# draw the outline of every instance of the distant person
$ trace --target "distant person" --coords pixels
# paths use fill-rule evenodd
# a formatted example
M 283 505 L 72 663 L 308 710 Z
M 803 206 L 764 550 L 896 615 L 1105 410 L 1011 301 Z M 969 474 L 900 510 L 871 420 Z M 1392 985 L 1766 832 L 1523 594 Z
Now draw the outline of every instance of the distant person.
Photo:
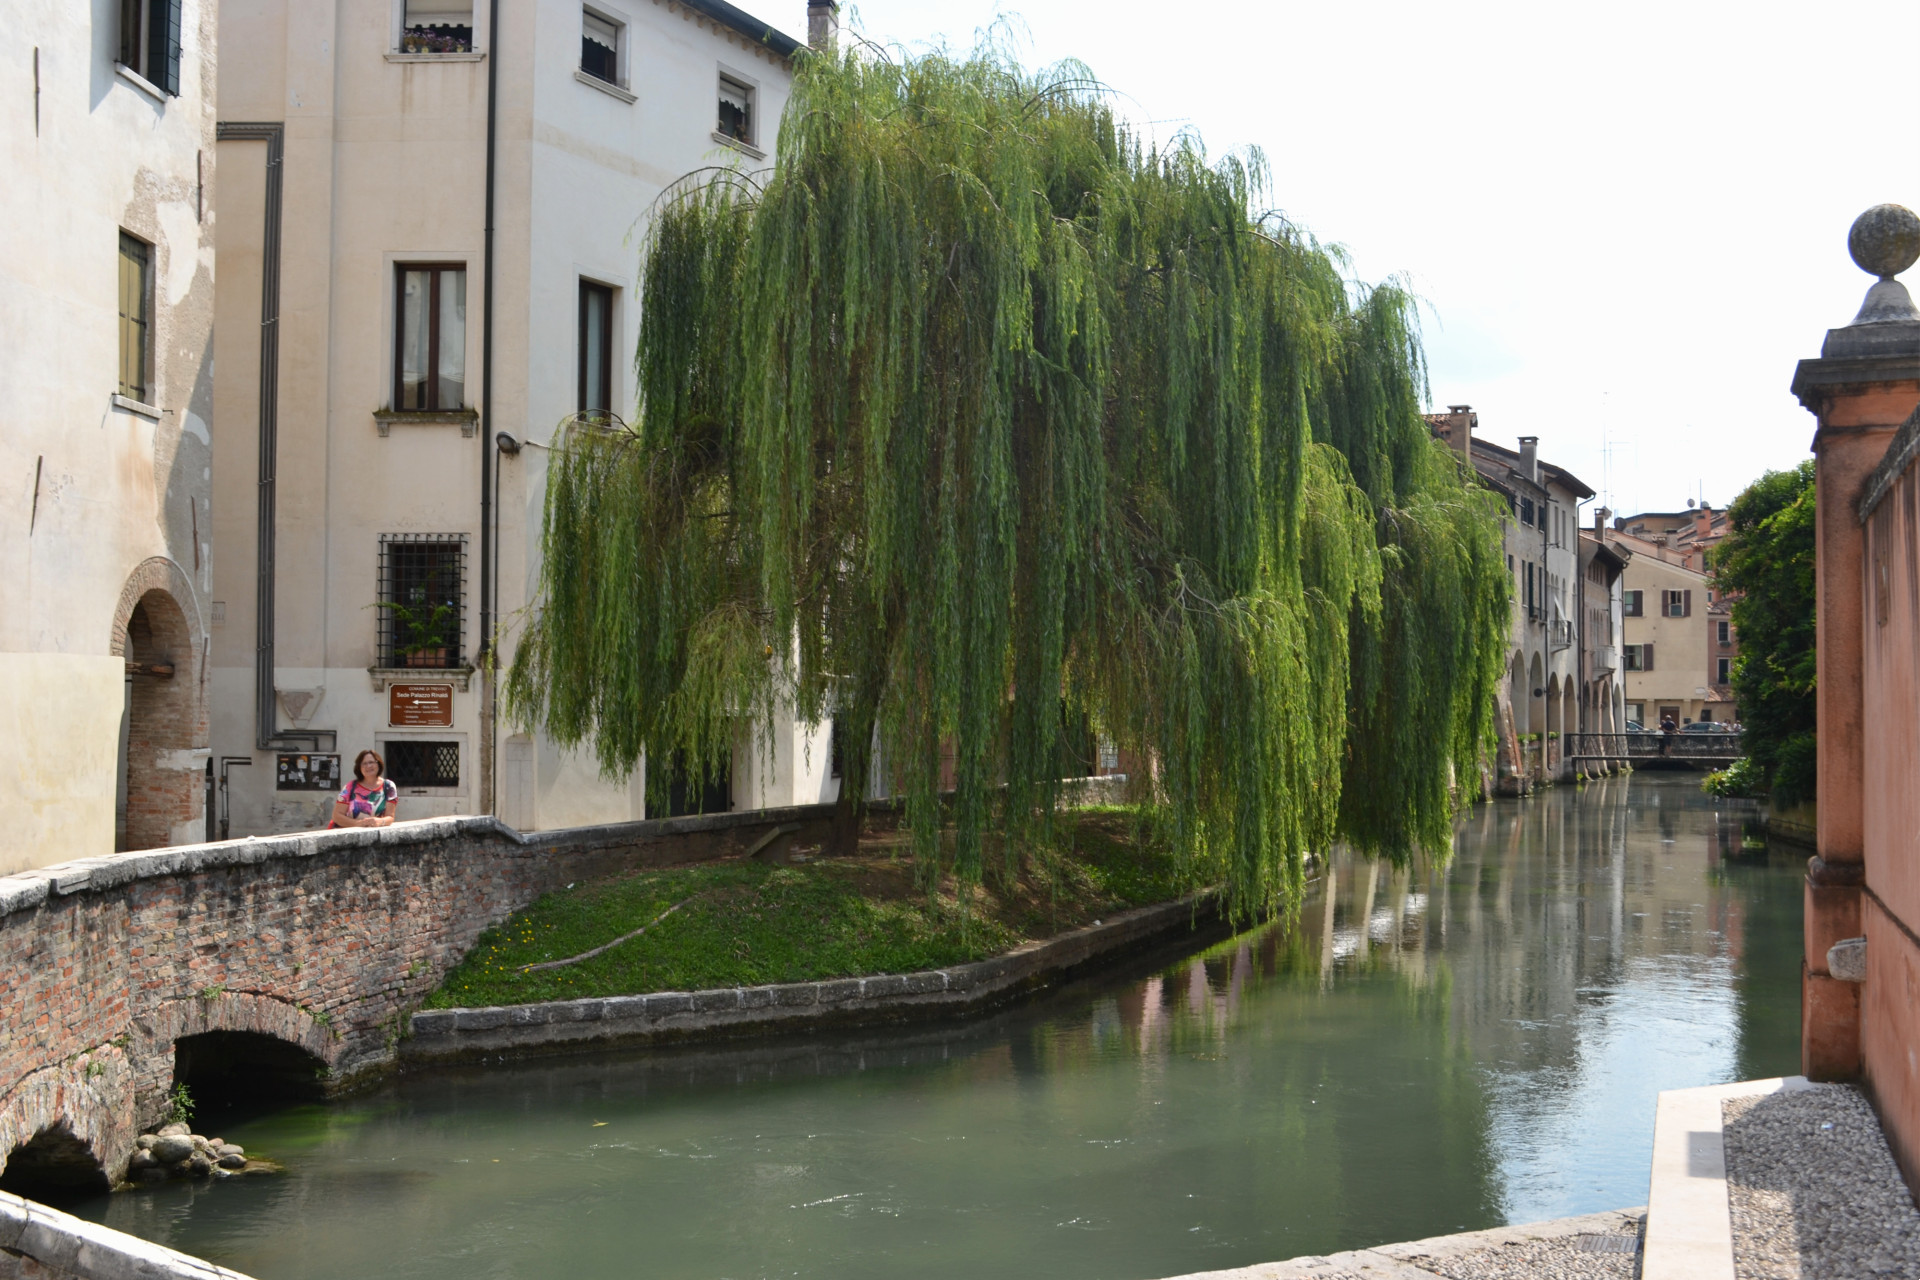
M 1678 727 L 1673 716 L 1669 714 L 1663 715 L 1659 729 L 1662 736 L 1661 751 L 1663 755 L 1670 753 L 1671 747 L 1678 731 Z
M 396 819 L 398 795 L 396 785 L 384 776 L 384 759 L 372 749 L 364 749 L 355 757 L 352 778 L 336 798 L 328 828 L 391 826 Z

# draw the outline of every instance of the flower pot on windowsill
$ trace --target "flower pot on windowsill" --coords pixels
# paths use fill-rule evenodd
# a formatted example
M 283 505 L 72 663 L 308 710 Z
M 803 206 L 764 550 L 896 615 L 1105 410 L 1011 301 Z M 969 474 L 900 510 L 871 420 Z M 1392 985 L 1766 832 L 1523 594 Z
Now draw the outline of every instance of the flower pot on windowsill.
M 446 647 L 417 650 L 404 655 L 404 665 L 408 667 L 429 668 L 445 668 L 448 664 Z

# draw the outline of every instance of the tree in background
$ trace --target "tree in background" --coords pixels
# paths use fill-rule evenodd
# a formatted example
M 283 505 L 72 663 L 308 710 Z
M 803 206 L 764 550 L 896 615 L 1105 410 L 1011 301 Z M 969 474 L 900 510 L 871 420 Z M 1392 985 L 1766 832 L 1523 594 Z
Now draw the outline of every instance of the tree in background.
M 694 178 L 663 199 L 646 226 L 635 426 L 570 426 L 549 471 L 539 599 L 508 676 L 509 708 L 568 744 L 592 739 L 606 771 L 717 768 L 748 721 L 765 722 L 782 703 L 839 725 L 842 840 L 854 839 L 875 770 L 903 803 L 921 871 L 970 883 L 1044 844 L 1059 794 L 1064 723 L 1090 723 L 1154 770 L 1142 791 L 1197 881 L 1224 883 L 1238 915 L 1290 908 L 1302 890 L 1304 853 L 1340 839 L 1395 857 L 1449 850 L 1458 779 L 1472 779 L 1487 743 L 1509 607 L 1497 509 L 1425 429 L 1423 365 L 1407 293 L 1350 284 L 1336 255 L 1258 204 L 1267 176 L 1259 155 L 1211 161 L 1191 135 L 1160 149 L 1129 133 L 1083 67 L 1033 76 L 991 44 L 970 55 L 882 56 L 870 46 L 802 61 L 765 182 L 734 171 Z
M 1815 596 L 1814 592 L 1815 500 L 1814 462 L 1809 460 L 1790 471 L 1767 473 L 1741 493 L 1728 509 L 1730 533 L 1714 551 L 1712 564 L 1718 588 L 1737 595 L 1730 608 L 1741 646 L 1731 675 L 1744 730 L 1744 743 L 1755 772 L 1778 804 L 1786 807 L 1814 798 L 1816 779 L 1816 723 Z

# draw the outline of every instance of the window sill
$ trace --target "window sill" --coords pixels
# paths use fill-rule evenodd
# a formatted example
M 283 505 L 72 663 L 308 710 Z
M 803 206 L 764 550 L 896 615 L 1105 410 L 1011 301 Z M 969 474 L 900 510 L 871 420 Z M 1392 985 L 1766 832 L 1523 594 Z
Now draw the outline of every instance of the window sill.
M 114 408 L 119 409 L 158 422 L 162 415 L 162 410 L 156 406 L 115 393 L 111 396 L 111 402 Z
M 710 135 L 715 142 L 739 151 L 756 160 L 762 160 L 766 159 L 766 153 L 750 144 L 715 130 Z
M 385 692 L 390 684 L 452 683 L 458 692 L 468 692 L 475 668 L 470 665 L 455 667 L 421 667 L 405 666 L 397 667 L 373 665 L 366 668 L 376 693 Z
M 627 104 L 632 104 L 637 101 L 637 96 L 622 86 L 602 79 L 576 68 L 573 73 L 574 80 L 598 90 Z
M 477 431 L 478 414 L 476 410 L 468 409 L 449 411 L 398 411 L 383 409 L 374 411 L 373 416 L 379 436 L 387 437 L 393 425 L 410 426 L 437 426 L 458 425 L 464 437 L 473 437 Z
M 117 76 L 154 100 L 158 105 L 165 106 L 169 97 L 164 91 L 133 69 L 122 63 L 117 62 L 113 65 Z
M 389 63 L 439 63 L 478 62 L 483 60 L 486 56 L 484 51 L 478 51 L 443 53 L 407 52 L 389 51 L 384 56 Z

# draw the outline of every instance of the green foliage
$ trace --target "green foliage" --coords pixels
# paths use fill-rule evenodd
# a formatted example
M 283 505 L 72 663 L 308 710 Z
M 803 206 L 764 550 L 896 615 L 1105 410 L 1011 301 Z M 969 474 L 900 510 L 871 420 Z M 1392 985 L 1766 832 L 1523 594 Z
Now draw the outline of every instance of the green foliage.
M 1224 884 L 1236 914 L 1291 908 L 1302 893 L 1304 853 L 1341 839 L 1397 858 L 1449 850 L 1456 778 L 1473 778 L 1489 739 L 1508 603 L 1496 508 L 1423 423 L 1424 369 L 1408 294 L 1349 283 L 1337 255 L 1260 205 L 1268 175 L 1258 153 L 1212 161 L 1190 134 L 1160 148 L 1129 134 L 1081 66 L 1032 76 L 990 44 L 970 56 L 806 58 L 780 129 L 778 167 L 761 182 L 733 171 L 682 185 L 652 213 L 645 236 L 636 426 L 572 423 L 548 472 L 540 598 L 506 680 L 510 712 L 570 744 L 591 738 L 609 774 L 721 768 L 748 722 L 765 727 L 781 702 L 841 725 L 843 793 L 855 807 L 876 773 L 904 803 L 924 884 L 951 870 L 969 885 L 1045 839 L 1055 819 L 1062 723 L 1085 721 L 1155 768 L 1153 798 L 1190 878 Z
M 175 1083 L 165 1097 L 169 1108 L 168 1123 L 190 1124 L 195 1105 L 187 1086 L 182 1083 Z
M 976 961 L 1120 909 L 1168 900 L 1180 894 L 1180 873 L 1168 845 L 1129 836 L 1131 817 L 1062 823 L 1055 857 L 1030 860 L 1014 884 L 976 889 L 965 912 L 951 896 L 930 897 L 914 887 L 910 866 L 877 859 L 836 859 L 773 867 L 750 861 L 658 870 L 545 896 L 481 938 L 426 1002 L 429 1007 L 462 1007 L 671 990 L 693 990 L 914 971 Z M 526 973 L 522 966 L 573 956 L 618 938 L 684 900 L 688 904 L 640 936 L 575 965 Z
M 1755 785 L 1769 790 L 1778 803 L 1789 806 L 1813 798 L 1815 787 L 1816 676 L 1814 570 L 1815 508 L 1814 464 L 1810 459 L 1789 472 L 1768 472 L 1743 492 L 1728 509 L 1730 534 L 1714 551 L 1712 566 L 1718 589 L 1737 595 L 1730 607 L 1741 650 L 1733 663 L 1732 679 L 1744 731 L 1744 744 L 1756 772 Z
M 1728 798 L 1748 797 L 1757 794 L 1762 788 L 1763 780 L 1751 757 L 1743 757 L 1724 769 L 1711 772 L 1702 780 L 1702 790 L 1708 794 Z

